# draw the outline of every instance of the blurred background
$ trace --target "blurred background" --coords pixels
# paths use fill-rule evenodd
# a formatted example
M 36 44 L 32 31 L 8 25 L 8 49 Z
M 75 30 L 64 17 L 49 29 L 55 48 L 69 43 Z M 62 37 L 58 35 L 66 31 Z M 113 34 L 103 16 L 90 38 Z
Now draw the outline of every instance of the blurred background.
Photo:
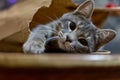
M 103 26 L 103 28 L 112 29 L 117 31 L 117 36 L 113 41 L 106 45 L 103 49 L 105 49 L 109 50 L 113 53 L 119 53 L 120 51 L 120 6 L 119 8 L 120 4 L 120 0 L 95 0 L 95 7 L 98 8 L 115 8 L 119 9 L 115 12 L 117 13 L 114 13 L 110 14 L 106 21 L 105 22 Z M 0 11 L 2 11 L 8 9 L 12 6 L 19 2 L 24 1 L 22 0 L 0 0 Z M 80 4 L 86 0 L 73 0 L 75 3 Z M 30 4 L 29 2 L 28 4 Z
M 0 0 L 0 10 L 4 10 L 7 9 L 13 5 L 21 1 L 22 0 Z

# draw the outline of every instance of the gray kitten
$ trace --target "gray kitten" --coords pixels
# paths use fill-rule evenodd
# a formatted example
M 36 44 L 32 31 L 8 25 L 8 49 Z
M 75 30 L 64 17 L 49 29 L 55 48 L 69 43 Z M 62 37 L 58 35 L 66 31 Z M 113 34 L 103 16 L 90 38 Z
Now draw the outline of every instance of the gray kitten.
M 58 51 L 62 51 L 74 53 L 89 53 L 96 52 L 99 48 L 113 39 L 116 35 L 115 31 L 108 29 L 99 29 L 92 23 L 91 18 L 94 8 L 94 2 L 91 0 L 87 0 L 89 1 L 86 1 L 81 5 L 74 11 L 72 12 L 66 13 L 61 17 L 57 20 L 53 20 L 55 21 L 49 23 L 45 25 L 38 25 L 30 34 L 27 41 L 24 43 L 23 48 L 24 52 L 27 53 L 32 53 L 39 54 L 44 52 L 48 50 Z

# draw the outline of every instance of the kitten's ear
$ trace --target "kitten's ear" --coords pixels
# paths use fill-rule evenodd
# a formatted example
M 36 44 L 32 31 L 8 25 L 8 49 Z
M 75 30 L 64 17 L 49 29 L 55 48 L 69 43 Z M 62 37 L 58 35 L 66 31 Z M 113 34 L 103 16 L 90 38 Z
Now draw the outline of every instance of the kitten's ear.
M 109 42 L 115 38 L 116 34 L 117 33 L 113 30 L 109 29 L 99 29 L 98 31 L 97 29 L 96 38 L 97 42 L 96 47 L 98 48 Z
M 87 18 L 91 18 L 92 14 L 93 14 L 94 6 L 94 1 L 92 0 L 88 0 L 84 2 L 84 3 L 77 7 L 77 8 L 74 12 L 74 14 L 81 15 L 81 14 L 85 16 Z

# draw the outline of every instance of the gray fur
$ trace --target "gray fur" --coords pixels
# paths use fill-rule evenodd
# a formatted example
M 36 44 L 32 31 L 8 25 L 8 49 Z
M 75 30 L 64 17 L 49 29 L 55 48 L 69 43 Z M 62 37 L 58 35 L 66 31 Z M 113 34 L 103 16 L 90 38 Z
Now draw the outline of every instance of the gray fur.
M 72 12 L 66 13 L 61 17 L 57 20 L 51 22 L 45 25 L 38 25 L 30 34 L 28 38 L 28 39 L 23 46 L 23 49 L 25 53 L 32 53 L 39 54 L 44 52 L 47 48 L 45 47 L 48 43 L 52 43 L 52 45 L 48 47 L 53 47 L 58 49 L 61 50 L 68 52 L 77 53 L 91 53 L 96 51 L 102 46 L 110 41 L 114 38 L 116 34 L 113 30 L 107 29 L 99 29 L 92 23 L 91 18 L 93 12 L 94 6 L 94 2 L 91 0 L 87 0 L 89 1 L 86 1 L 81 5 L 74 11 Z

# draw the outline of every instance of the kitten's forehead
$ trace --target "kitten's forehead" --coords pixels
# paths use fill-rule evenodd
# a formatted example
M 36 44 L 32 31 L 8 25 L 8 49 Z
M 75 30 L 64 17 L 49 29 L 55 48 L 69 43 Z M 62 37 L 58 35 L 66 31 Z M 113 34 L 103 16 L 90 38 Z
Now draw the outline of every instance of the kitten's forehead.
M 77 24 L 83 22 L 87 22 L 85 23 L 91 22 L 89 20 L 82 15 L 78 15 L 80 16 L 73 14 L 75 13 L 69 12 L 71 13 L 67 13 L 63 15 L 60 19 L 60 20 L 64 22 L 65 21 L 69 20 L 75 22 Z
M 72 14 L 74 13 L 67 13 L 63 15 L 62 18 L 67 18 L 76 17 Z
M 80 18 L 72 13 L 68 13 L 64 14 L 61 18 L 61 20 L 65 20 L 63 19 L 70 20 L 75 20 L 76 21 L 81 19 L 83 18 Z

